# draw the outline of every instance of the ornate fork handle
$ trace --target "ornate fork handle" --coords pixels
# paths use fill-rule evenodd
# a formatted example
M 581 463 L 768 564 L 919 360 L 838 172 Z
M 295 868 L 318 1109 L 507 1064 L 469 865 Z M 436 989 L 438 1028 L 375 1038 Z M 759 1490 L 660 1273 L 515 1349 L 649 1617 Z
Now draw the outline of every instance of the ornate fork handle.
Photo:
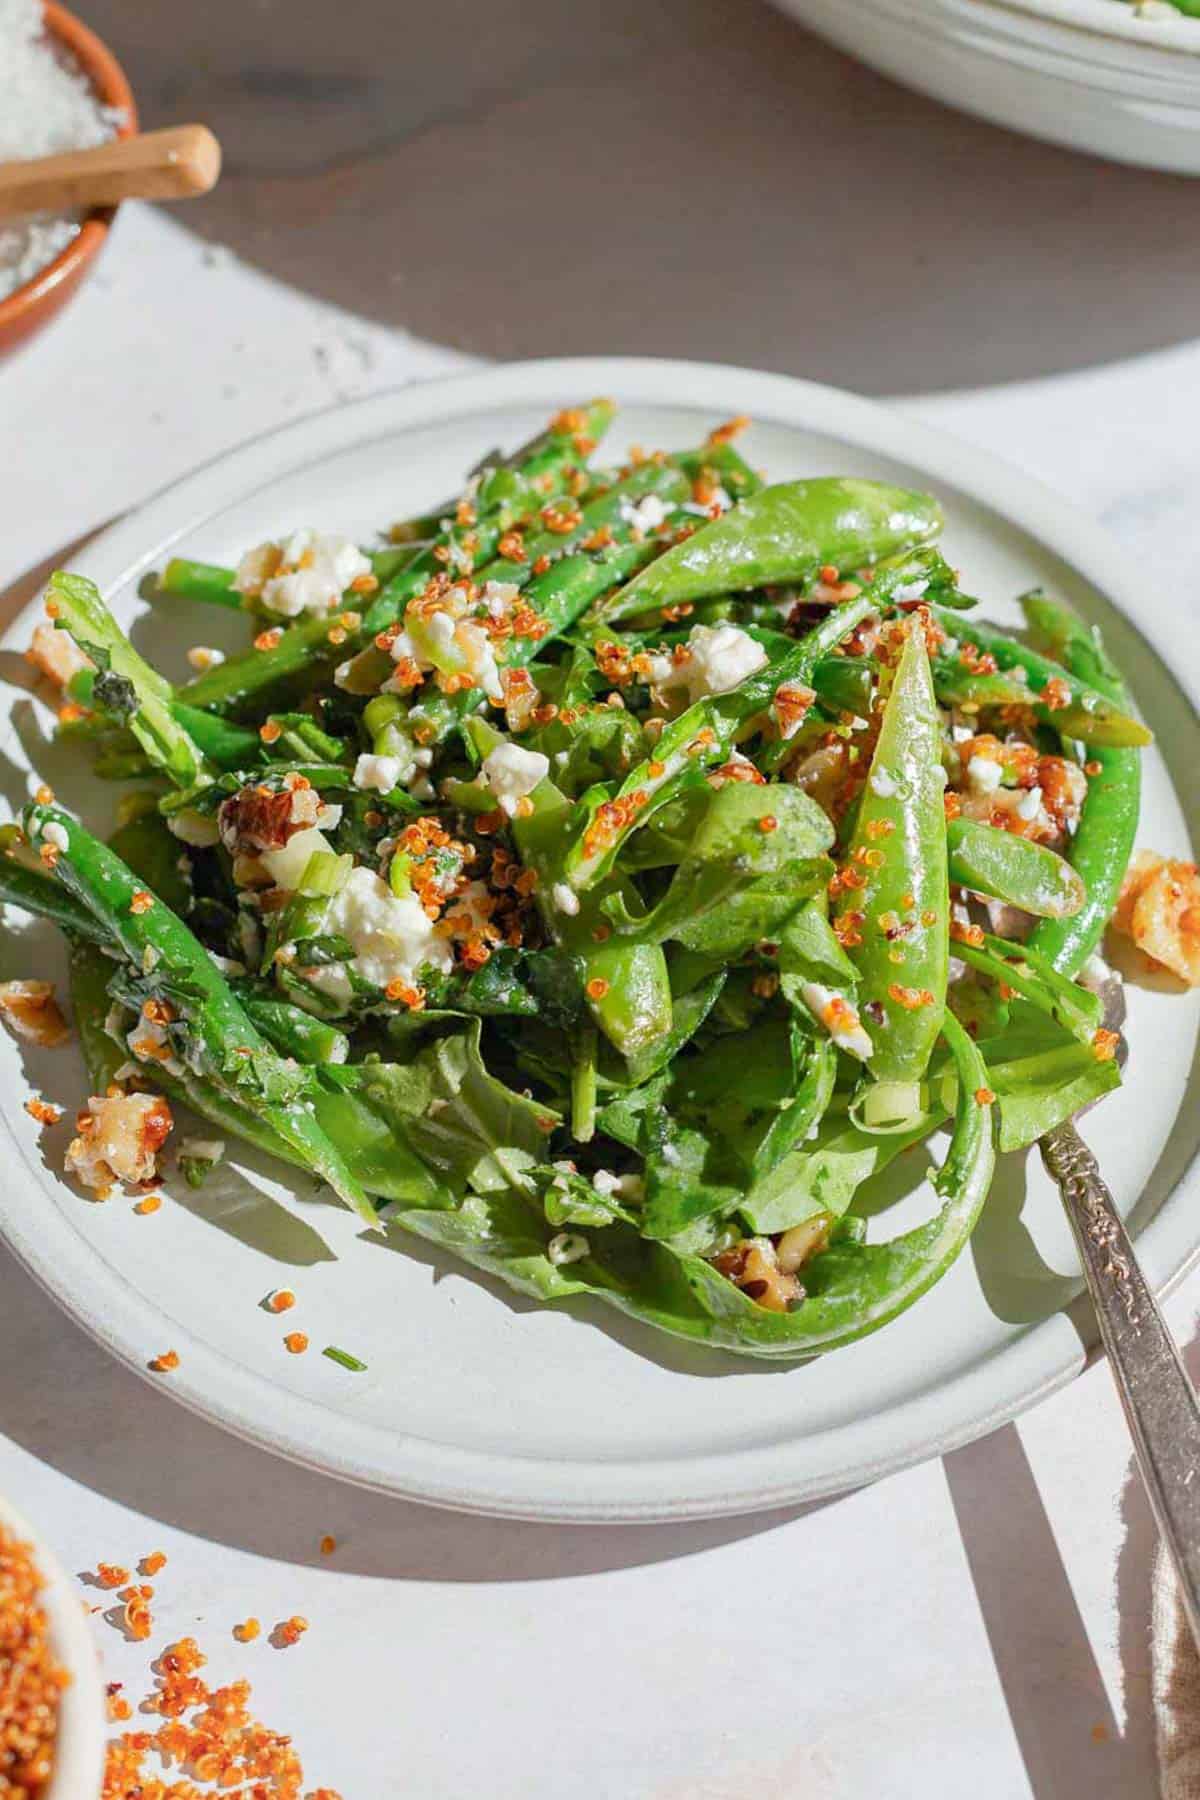
M 1193 1633 L 1200 1643 L 1200 1406 L 1163 1317 L 1141 1271 L 1129 1239 L 1095 1159 L 1069 1121 L 1046 1135 L 1039 1145 L 1046 1168 L 1058 1184 L 1077 1243 L 1104 1344 L 1135 1445 L 1142 1475 L 1159 1528 L 1173 1558 Z

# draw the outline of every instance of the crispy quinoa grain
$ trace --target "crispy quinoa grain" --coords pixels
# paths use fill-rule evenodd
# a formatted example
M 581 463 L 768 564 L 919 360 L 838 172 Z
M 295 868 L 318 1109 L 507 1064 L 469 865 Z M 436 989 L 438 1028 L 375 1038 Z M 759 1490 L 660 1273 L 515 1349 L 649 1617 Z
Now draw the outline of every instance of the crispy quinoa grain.
M 60 1699 L 69 1678 L 51 1653 L 46 1615 L 38 1600 L 43 1582 L 29 1545 L 20 1542 L 0 1525 L 0 1794 L 19 1800 L 40 1800 L 52 1775 Z

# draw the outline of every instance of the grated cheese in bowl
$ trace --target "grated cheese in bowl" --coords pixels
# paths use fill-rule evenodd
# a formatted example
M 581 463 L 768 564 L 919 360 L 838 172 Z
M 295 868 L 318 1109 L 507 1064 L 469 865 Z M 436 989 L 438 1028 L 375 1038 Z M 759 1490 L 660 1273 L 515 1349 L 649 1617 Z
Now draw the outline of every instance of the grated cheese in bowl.
M 0 112 L 0 162 L 23 160 L 96 145 L 112 137 L 123 120 L 119 109 L 105 106 L 68 52 L 44 31 L 41 0 L 0 0 L 0 93 L 5 97 Z M 78 216 L 41 213 L 0 223 L 0 300 L 31 280 L 73 240 L 82 224 Z

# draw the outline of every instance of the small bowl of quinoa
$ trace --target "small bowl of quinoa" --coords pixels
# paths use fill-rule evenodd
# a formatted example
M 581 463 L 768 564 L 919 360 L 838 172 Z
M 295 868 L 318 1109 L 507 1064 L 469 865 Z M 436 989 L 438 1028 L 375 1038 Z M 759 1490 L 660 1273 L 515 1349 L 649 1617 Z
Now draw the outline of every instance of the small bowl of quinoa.
M 136 132 L 137 118 L 131 88 L 119 64 L 101 40 L 56 0 L 0 0 L 0 87 L 5 103 L 0 115 L 0 161 L 17 160 L 87 147 Z M 80 286 L 105 244 L 116 209 L 106 206 L 80 216 L 38 215 L 28 219 L 0 220 L 0 358 L 8 354 L 52 319 Z
M 19 1800 L 98 1800 L 103 1776 L 106 1727 L 100 1664 L 79 1593 L 25 1519 L 0 1498 L 0 1794 Z

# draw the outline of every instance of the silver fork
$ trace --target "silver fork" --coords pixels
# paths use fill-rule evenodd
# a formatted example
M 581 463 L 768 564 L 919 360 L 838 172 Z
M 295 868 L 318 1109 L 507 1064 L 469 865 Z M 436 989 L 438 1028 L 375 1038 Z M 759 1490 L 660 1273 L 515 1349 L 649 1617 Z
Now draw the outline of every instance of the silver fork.
M 1131 1242 L 1097 1164 L 1071 1120 L 1048 1132 L 1038 1143 L 1045 1166 L 1058 1185 L 1077 1244 L 1107 1356 L 1130 1429 L 1143 1481 L 1161 1534 L 1175 1564 L 1182 1598 L 1194 1636 L 1200 1645 L 1200 1406 L 1176 1345 L 1142 1273 Z M 1111 977 L 1102 988 L 1105 1028 L 1119 1032 L 1126 1013 L 1121 983 Z M 1124 1060 L 1124 1039 L 1117 1054 Z

